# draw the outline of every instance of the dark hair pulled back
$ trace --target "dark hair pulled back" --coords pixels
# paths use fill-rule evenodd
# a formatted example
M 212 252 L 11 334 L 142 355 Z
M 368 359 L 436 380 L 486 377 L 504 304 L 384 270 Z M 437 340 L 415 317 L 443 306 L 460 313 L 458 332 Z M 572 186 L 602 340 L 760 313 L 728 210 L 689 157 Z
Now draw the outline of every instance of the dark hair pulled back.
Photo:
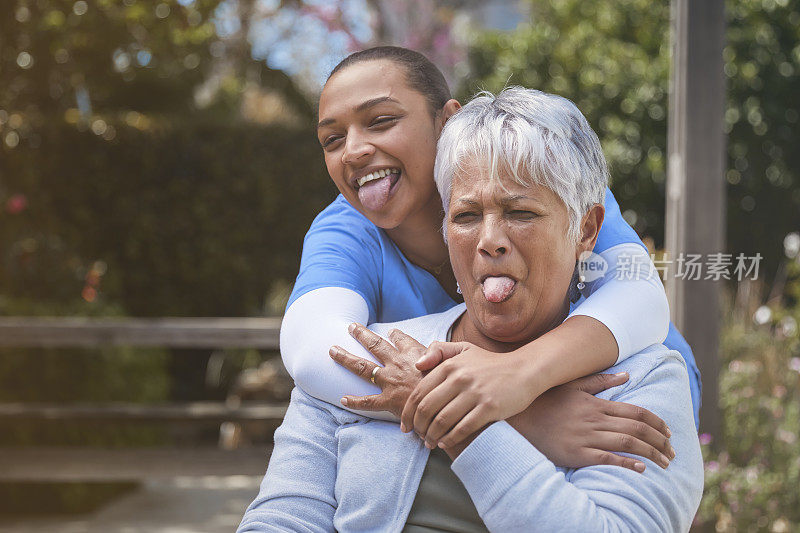
M 393 46 L 379 46 L 356 52 L 343 59 L 330 73 L 328 80 L 336 73 L 353 64 L 371 60 L 387 60 L 395 62 L 405 68 L 407 82 L 409 87 L 423 95 L 428 102 L 433 115 L 439 111 L 451 97 L 450 90 L 442 72 L 427 58 L 421 53 L 405 48 Z

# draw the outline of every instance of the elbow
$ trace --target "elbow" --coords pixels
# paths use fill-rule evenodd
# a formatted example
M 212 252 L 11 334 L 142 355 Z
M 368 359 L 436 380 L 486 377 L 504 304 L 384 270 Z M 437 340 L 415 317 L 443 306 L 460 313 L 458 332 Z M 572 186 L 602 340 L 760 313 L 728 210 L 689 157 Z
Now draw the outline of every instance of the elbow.
M 660 283 L 653 287 L 655 292 L 654 299 L 654 315 L 657 321 L 657 334 L 658 342 L 663 343 L 669 333 L 670 315 L 669 301 Z
M 280 351 L 283 364 L 297 386 L 310 393 L 318 390 L 319 385 L 325 381 L 333 362 L 330 358 L 329 351 L 332 346 L 347 341 L 347 323 L 338 317 L 323 316 L 309 316 L 306 309 L 298 308 L 294 304 L 286 312 L 280 329 Z
M 314 356 L 312 344 L 308 339 L 294 330 L 294 325 L 291 320 L 285 320 L 281 327 L 280 336 L 280 352 L 282 361 L 287 371 L 294 381 L 297 386 L 304 388 L 312 379 L 316 366 L 313 362 L 313 356 Z

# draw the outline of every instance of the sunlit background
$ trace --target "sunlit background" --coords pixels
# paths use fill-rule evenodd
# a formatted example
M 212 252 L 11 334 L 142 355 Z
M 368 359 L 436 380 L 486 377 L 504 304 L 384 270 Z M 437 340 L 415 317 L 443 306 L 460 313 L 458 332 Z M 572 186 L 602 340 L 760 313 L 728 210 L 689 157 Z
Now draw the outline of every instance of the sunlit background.
M 560 94 L 574 100 L 599 135 L 611 167 L 612 187 L 626 218 L 656 254 L 663 250 L 670 50 L 670 3 L 643 0 L 587 1 L 278 0 L 6 0 L 0 11 L 0 316 L 204 317 L 281 315 L 297 268 L 303 236 L 315 214 L 334 197 L 314 131 L 317 97 L 329 70 L 349 52 L 378 44 L 396 44 L 422 51 L 441 68 L 462 103 L 477 91 L 517 84 Z M 728 0 L 725 50 L 727 161 L 727 252 L 763 255 L 758 280 L 725 283 L 720 382 L 723 434 L 702 436 L 707 463 L 706 493 L 695 525 L 712 531 L 800 531 L 800 336 L 800 28 L 800 0 Z M 249 378 L 261 399 L 285 402 L 290 385 L 274 351 L 107 347 L 100 349 L 0 348 L 0 402 L 169 402 L 231 399 Z M 119 494 L 137 495 L 136 487 L 123 484 L 26 484 L 0 482 L 0 531 L 46 530 L 56 524 L 90 528 L 94 516 Z M 61 446 L 129 447 L 218 441 L 220 427 L 193 430 L 115 424 L 80 428 L 0 417 L 0 445 L 8 447 Z M 219 523 L 183 520 L 180 531 L 232 531 L 254 489 L 230 480 L 217 483 L 241 490 Z

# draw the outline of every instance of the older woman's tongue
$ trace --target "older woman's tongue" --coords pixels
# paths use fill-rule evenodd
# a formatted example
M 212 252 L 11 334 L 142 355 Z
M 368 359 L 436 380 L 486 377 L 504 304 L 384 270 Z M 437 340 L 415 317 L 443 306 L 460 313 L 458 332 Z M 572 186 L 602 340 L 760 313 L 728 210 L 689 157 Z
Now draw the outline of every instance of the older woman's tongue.
M 485 279 L 483 283 L 483 292 L 485 297 L 489 302 L 496 303 L 502 302 L 509 298 L 515 286 L 516 282 L 511 278 L 504 276 L 490 276 Z

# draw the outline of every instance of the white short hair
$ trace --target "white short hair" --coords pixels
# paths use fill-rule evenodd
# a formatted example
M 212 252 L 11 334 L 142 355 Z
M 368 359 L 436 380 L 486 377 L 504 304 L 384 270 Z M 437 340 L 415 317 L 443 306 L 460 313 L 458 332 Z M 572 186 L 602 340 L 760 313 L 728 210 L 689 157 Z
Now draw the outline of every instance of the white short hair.
M 489 165 L 492 179 L 498 179 L 498 169 L 506 172 L 519 184 L 525 186 L 536 184 L 549 188 L 560 197 L 567 207 L 570 222 L 569 235 L 577 242 L 580 236 L 580 221 L 593 204 L 604 202 L 605 192 L 609 177 L 607 165 L 597 136 L 575 104 L 565 98 L 536 90 L 519 87 L 510 87 L 495 95 L 485 91 L 480 93 L 447 121 L 439 139 L 434 174 L 437 187 L 447 215 L 454 174 L 465 171 L 468 165 L 485 162 Z

